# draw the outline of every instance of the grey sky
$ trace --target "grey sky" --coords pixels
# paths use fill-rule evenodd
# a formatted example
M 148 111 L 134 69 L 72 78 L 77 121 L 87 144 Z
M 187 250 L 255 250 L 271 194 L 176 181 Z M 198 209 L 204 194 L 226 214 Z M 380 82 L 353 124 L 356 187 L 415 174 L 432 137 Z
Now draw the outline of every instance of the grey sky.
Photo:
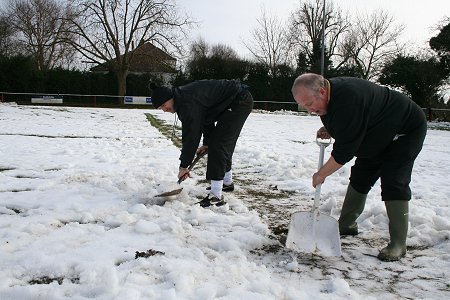
M 300 0 L 229 0 L 225 1 L 211 0 L 177 0 L 178 4 L 192 16 L 200 22 L 199 27 L 192 30 L 192 38 L 202 37 L 209 43 L 222 43 L 230 46 L 242 55 L 248 55 L 248 52 L 242 44 L 242 40 L 249 38 L 251 30 L 257 26 L 257 20 L 261 15 L 261 7 L 265 7 L 266 12 L 286 21 L 289 16 L 299 5 Z M 352 14 L 361 13 L 369 13 L 377 9 L 383 9 L 389 12 L 398 22 L 406 26 L 403 37 L 405 41 L 410 41 L 418 48 L 426 46 L 426 41 L 435 33 L 430 29 L 435 26 L 446 17 L 450 17 L 450 0 L 429 0 L 425 1 L 411 0 L 331 0 L 335 5 Z
M 241 42 L 249 38 L 251 30 L 257 26 L 257 20 L 260 16 L 262 6 L 269 13 L 281 19 L 286 20 L 299 4 L 300 0 L 175 0 L 181 7 L 200 23 L 191 33 L 191 38 L 195 39 L 201 36 L 208 42 L 213 44 L 220 43 L 229 45 L 241 55 L 246 56 L 248 52 Z M 367 13 L 380 8 L 388 11 L 398 22 L 406 26 L 403 37 L 405 41 L 411 41 L 416 48 L 425 47 L 428 39 L 435 34 L 432 30 L 444 17 L 450 17 L 450 0 L 429 0 L 425 1 L 413 0 L 332 0 L 333 4 L 352 14 L 359 13 Z M 0 0 L 0 9 L 4 7 L 7 0 Z

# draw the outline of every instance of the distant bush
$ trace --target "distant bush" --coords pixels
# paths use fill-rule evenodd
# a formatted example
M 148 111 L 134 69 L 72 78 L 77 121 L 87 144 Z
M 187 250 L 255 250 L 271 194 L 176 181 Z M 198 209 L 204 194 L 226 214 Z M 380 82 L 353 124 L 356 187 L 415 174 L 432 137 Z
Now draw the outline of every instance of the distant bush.
M 80 94 L 103 95 L 117 95 L 117 83 L 114 74 L 110 73 L 95 73 L 86 71 L 70 70 L 59 68 L 43 72 L 34 70 L 33 58 L 24 56 L 7 57 L 0 56 L 0 91 L 18 93 L 37 93 L 60 94 Z M 141 75 L 135 74 L 129 74 L 127 80 L 127 95 L 140 96 L 148 95 L 148 82 L 151 75 L 145 74 Z

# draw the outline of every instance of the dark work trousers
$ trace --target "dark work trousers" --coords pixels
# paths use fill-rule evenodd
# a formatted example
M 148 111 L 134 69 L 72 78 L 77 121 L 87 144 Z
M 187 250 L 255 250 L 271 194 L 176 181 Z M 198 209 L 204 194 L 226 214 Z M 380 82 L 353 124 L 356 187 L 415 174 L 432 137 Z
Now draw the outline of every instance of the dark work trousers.
M 232 158 L 238 138 L 246 120 L 253 107 L 253 99 L 251 94 L 248 90 L 243 90 L 238 93 L 230 108 L 222 113 L 216 123 L 215 127 L 210 134 L 208 146 L 208 161 L 207 166 L 206 179 L 211 180 L 223 180 L 225 172 L 231 170 Z
M 366 195 L 378 179 L 380 179 L 381 185 L 381 195 L 383 201 L 398 200 L 411 200 L 411 191 L 409 186 L 414 162 L 422 148 L 426 133 L 426 121 L 422 126 L 407 134 L 399 137 L 388 146 L 385 151 L 377 157 L 371 158 L 357 158 L 354 165 L 351 169 L 350 183 L 355 190 Z

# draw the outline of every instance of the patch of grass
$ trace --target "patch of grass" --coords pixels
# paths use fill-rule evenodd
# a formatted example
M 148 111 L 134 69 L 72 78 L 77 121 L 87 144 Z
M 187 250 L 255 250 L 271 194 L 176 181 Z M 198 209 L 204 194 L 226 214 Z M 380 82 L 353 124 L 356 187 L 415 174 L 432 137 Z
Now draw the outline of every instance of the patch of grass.
M 18 175 L 14 176 L 15 178 L 22 179 L 36 179 L 40 178 L 35 176 L 21 175 Z
M 55 138 L 55 139 L 59 138 L 70 139 L 86 139 L 90 138 L 95 139 L 103 139 L 103 137 L 95 136 L 54 136 L 35 134 L 21 134 L 7 133 L 3 133 L 0 135 L 11 136 L 19 136 L 32 137 L 47 138 L 51 139 Z M 115 139 L 118 140 L 118 138 Z
M 62 169 L 60 168 L 52 168 L 48 169 L 44 169 L 45 172 L 59 171 Z
M 255 179 L 241 179 L 235 178 L 234 181 L 241 186 L 245 187 L 245 193 L 256 197 L 270 199 L 276 199 L 288 197 L 295 194 L 295 192 L 291 191 L 279 190 L 276 185 L 269 185 L 269 187 L 259 185 L 255 185 Z
M 298 140 L 300 141 L 294 140 L 290 140 L 295 143 L 305 144 L 310 143 L 306 141 L 302 141 Z
M 426 250 L 430 248 L 429 246 L 414 245 L 412 246 L 407 246 L 407 250 L 410 251 L 421 251 Z
M 279 252 L 284 250 L 284 247 L 280 244 L 271 244 L 269 245 L 265 245 L 260 248 L 256 249 L 250 250 L 250 253 L 260 256 L 264 255 L 264 253 L 270 253 L 275 254 Z
M 1 192 L 14 192 L 12 193 L 25 192 L 32 191 L 32 189 L 13 189 L 11 190 L 6 190 L 0 191 Z
M 196 181 L 200 184 L 209 184 L 210 181 L 206 179 L 199 179 Z
M 276 191 L 268 189 L 259 189 L 257 190 L 245 190 L 246 194 L 250 195 L 250 196 L 268 200 L 273 199 L 279 199 L 286 198 L 294 194 L 295 194 L 295 192 L 287 191 Z
M 49 284 L 56 281 L 60 286 L 63 282 L 65 278 L 63 277 L 56 277 L 42 276 L 44 277 L 39 277 L 31 280 L 28 282 L 30 285 L 41 284 Z M 70 282 L 77 284 L 79 283 L 79 278 L 77 277 L 73 278 L 69 278 Z
M 5 206 L 5 208 L 6 208 L 13 211 L 17 214 L 23 213 L 21 212 L 23 211 L 19 209 L 14 207 Z
M 148 250 L 144 252 L 142 252 L 136 251 L 135 255 L 135 259 L 137 259 L 141 257 L 146 258 L 151 257 L 149 256 L 161 255 L 165 255 L 165 253 L 163 252 L 151 249 Z
M 176 133 L 172 135 L 173 131 L 173 127 L 167 124 L 163 121 L 158 119 L 152 115 L 147 113 L 145 114 L 147 118 L 147 119 L 153 127 L 157 128 L 165 137 L 172 141 L 175 146 L 179 148 L 183 147 L 182 146 L 181 140 L 177 135 Z M 176 128 L 179 129 L 179 127 Z
M 0 167 L 0 172 L 13 170 L 16 168 L 6 167 Z

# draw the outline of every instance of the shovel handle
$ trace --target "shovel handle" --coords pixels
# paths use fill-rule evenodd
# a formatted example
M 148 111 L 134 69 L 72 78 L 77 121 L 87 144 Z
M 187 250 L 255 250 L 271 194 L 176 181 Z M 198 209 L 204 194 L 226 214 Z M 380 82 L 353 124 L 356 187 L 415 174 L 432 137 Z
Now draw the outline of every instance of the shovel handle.
M 204 151 L 204 152 L 197 154 L 195 158 L 191 164 L 188 168 L 189 171 L 191 171 L 195 165 L 207 152 L 208 151 Z M 179 184 L 183 181 L 182 178 L 180 178 L 177 183 Z
M 318 170 L 323 167 L 324 159 L 325 148 L 329 145 L 331 144 L 331 139 L 325 141 L 321 139 L 316 139 L 316 143 L 319 145 L 320 149 L 319 159 L 318 166 Z M 313 210 L 313 211 L 317 208 L 319 207 L 320 199 L 321 188 L 322 184 L 318 184 L 315 189 L 314 203 Z

